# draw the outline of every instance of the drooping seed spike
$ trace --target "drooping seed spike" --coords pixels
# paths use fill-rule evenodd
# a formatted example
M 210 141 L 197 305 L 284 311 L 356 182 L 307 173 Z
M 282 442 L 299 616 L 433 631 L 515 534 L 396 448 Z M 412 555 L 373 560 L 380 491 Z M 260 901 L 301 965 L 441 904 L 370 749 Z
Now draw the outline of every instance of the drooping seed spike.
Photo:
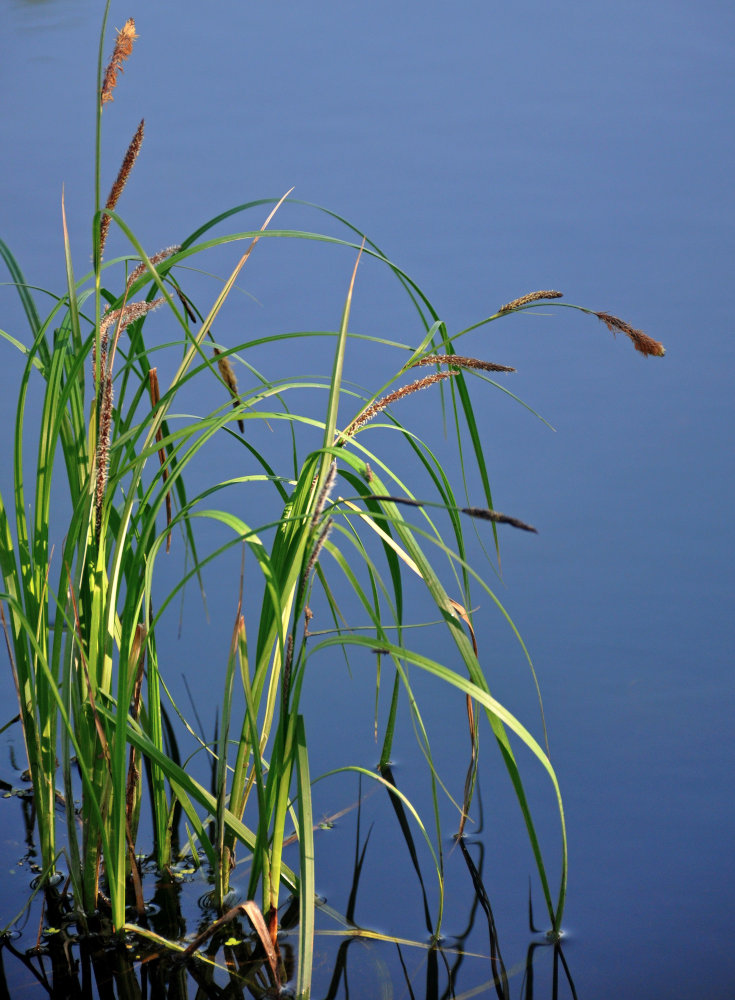
M 414 498 L 393 496 L 394 495 L 375 495 L 369 498 L 379 502 L 389 502 L 402 505 L 420 508 L 424 506 L 423 502 Z
M 129 303 L 121 309 L 110 310 L 103 314 L 100 323 L 100 330 L 101 336 L 107 334 L 112 325 L 119 325 L 119 331 L 123 330 L 130 324 L 160 306 L 165 301 L 162 297 L 153 300 Z
M 612 333 L 621 332 L 630 338 L 636 350 L 646 356 L 652 356 L 663 357 L 666 353 L 663 345 L 640 330 L 634 328 L 623 320 L 606 312 L 594 312 L 598 319 L 604 323 Z
M 473 369 L 490 372 L 511 373 L 517 370 L 512 367 L 498 364 L 471 357 L 456 355 L 427 355 L 414 362 L 411 367 L 435 365 L 446 365 L 450 367 Z
M 151 265 L 155 266 L 159 263 L 176 253 L 181 249 L 180 245 L 172 245 L 158 252 L 149 258 Z M 141 261 L 130 274 L 127 280 L 126 287 L 129 289 L 134 282 L 148 270 L 145 263 Z
M 505 523 L 518 529 L 534 533 L 538 533 L 536 528 L 518 519 L 487 508 L 473 507 L 461 508 L 461 511 L 471 517 L 498 523 Z
M 362 413 L 358 415 L 343 433 L 343 438 L 346 439 L 352 436 L 363 426 L 371 420 L 379 413 L 394 402 L 452 376 L 456 375 L 458 371 L 447 371 L 445 372 L 437 372 L 431 375 L 404 386 L 382 397 L 366 408 Z

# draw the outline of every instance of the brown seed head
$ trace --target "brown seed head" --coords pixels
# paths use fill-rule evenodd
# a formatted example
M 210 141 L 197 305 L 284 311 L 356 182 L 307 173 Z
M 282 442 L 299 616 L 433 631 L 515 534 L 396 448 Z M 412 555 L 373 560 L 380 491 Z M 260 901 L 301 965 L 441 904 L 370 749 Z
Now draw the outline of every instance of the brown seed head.
M 123 64 L 131 55 L 134 41 L 140 36 L 136 35 L 134 18 L 130 18 L 125 23 L 122 29 L 117 30 L 117 36 L 112 56 L 104 75 L 101 93 L 101 104 L 114 100 L 112 92 L 117 84 L 117 73 L 123 71 Z
M 519 529 L 534 533 L 537 533 L 537 529 L 518 519 L 487 508 L 473 507 L 461 508 L 462 512 L 471 517 L 494 522 L 508 524 Z
M 330 465 L 329 470 L 324 483 L 317 498 L 311 521 L 311 529 L 315 528 L 330 496 L 336 480 L 337 470 L 337 465 L 334 460 Z
M 106 335 L 112 325 L 119 323 L 119 331 L 125 329 L 128 325 L 159 306 L 165 301 L 162 297 L 149 301 L 145 301 L 129 303 L 121 309 L 109 310 L 101 317 L 100 328 L 101 338 Z
M 108 366 L 111 371 L 118 341 L 120 334 L 128 325 L 157 307 L 166 300 L 159 298 L 149 302 L 138 302 L 130 303 L 119 309 L 109 310 L 102 315 L 100 322 L 100 370 L 103 374 Z M 96 379 L 97 368 L 96 349 L 96 340 L 95 342 L 92 359 L 93 367 L 93 375 Z M 115 326 L 112 350 L 109 352 L 109 330 Z
M 172 245 L 156 253 L 150 258 L 150 262 L 154 267 L 159 263 L 177 252 L 181 249 L 180 245 Z M 130 274 L 127 281 L 127 289 L 142 275 L 147 271 L 147 266 L 144 262 L 140 262 Z
M 144 135 L 144 119 L 142 119 L 130 143 L 115 181 L 110 191 L 105 207 L 109 210 L 114 211 L 128 179 L 141 148 Z M 102 256 L 110 223 L 110 217 L 103 213 L 100 224 L 100 257 Z
M 102 324 L 101 324 L 100 347 L 100 364 L 99 368 L 100 372 L 104 373 L 107 365 L 108 341 L 108 336 L 107 329 L 102 330 Z M 97 369 L 97 342 L 96 337 L 92 347 L 92 377 L 96 379 Z
M 175 291 L 189 319 L 193 323 L 197 323 L 197 317 L 187 297 L 179 287 L 175 285 Z
M 95 535 L 98 542 L 100 538 L 102 519 L 102 510 L 108 473 L 109 447 L 112 417 L 113 395 L 112 376 L 108 373 L 103 373 L 99 398 L 101 402 L 99 409 L 100 413 L 96 454 L 95 524 Z
M 501 307 L 498 311 L 502 313 L 516 309 L 538 300 L 548 300 L 563 297 L 563 293 L 552 290 L 542 290 L 527 294 L 512 301 Z
M 324 523 L 317 538 L 303 577 L 304 581 L 308 578 L 317 561 L 333 527 L 333 518 L 328 517 Z
M 358 430 L 389 405 L 407 396 L 457 374 L 457 371 L 448 371 L 446 372 L 438 372 L 402 387 L 397 390 L 382 397 L 364 410 L 348 427 L 343 434 L 344 439 L 352 436 Z
M 371 499 L 380 502 L 390 502 L 396 504 L 400 504 L 408 506 L 420 508 L 424 507 L 424 503 L 418 499 L 407 497 L 402 497 L 390 495 L 376 495 L 371 496 Z
M 325 520 L 317 537 L 309 559 L 300 581 L 297 600 L 297 604 L 300 603 L 307 585 L 309 577 L 317 562 L 324 546 L 333 527 L 333 518 L 328 516 Z
M 456 368 L 465 368 L 493 372 L 502 372 L 506 373 L 515 372 L 515 368 L 494 363 L 475 358 L 455 355 L 428 355 L 413 363 L 411 367 L 434 365 L 446 365 Z
M 218 347 L 213 347 L 214 354 L 217 359 L 218 369 L 223 380 L 232 394 L 237 396 L 238 390 L 238 386 L 236 377 L 231 363 L 227 357 L 222 355 Z
M 619 331 L 627 335 L 631 340 L 636 350 L 646 356 L 656 356 L 661 357 L 665 355 L 665 348 L 661 343 L 648 336 L 642 331 L 634 328 L 621 319 L 606 312 L 595 312 L 594 314 L 602 321 L 613 334 Z
M 238 391 L 238 385 L 234 370 L 228 358 L 222 355 L 218 348 L 214 347 L 214 353 L 217 358 L 218 367 L 220 374 L 228 389 L 233 399 L 233 407 L 237 408 L 240 403 L 240 399 Z M 238 419 L 238 426 L 241 433 L 244 433 L 244 423 L 242 419 Z

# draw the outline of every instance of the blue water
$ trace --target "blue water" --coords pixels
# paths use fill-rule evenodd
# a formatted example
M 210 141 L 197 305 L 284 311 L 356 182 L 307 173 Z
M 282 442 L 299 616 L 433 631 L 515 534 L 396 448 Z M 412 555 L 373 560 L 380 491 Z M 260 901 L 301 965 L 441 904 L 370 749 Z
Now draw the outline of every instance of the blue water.
M 535 288 L 560 288 L 568 300 L 619 315 L 667 345 L 666 359 L 644 359 L 594 320 L 567 311 L 514 315 L 460 341 L 469 352 L 519 368 L 511 388 L 555 426 L 555 432 L 502 394 L 472 390 L 491 458 L 495 506 L 536 524 L 540 535 L 504 534 L 502 599 L 524 636 L 540 675 L 554 764 L 565 796 L 570 845 L 567 955 L 580 998 L 731 997 L 735 992 L 735 951 L 730 940 L 734 874 L 732 609 L 733 369 L 735 354 L 729 297 L 735 247 L 733 101 L 735 78 L 735 9 L 724 3 L 463 3 L 279 4 L 181 2 L 112 8 L 112 25 L 134 14 L 140 38 L 105 117 L 104 166 L 111 179 L 141 115 L 146 117 L 146 142 L 119 210 L 150 251 L 176 241 L 217 212 L 252 198 L 277 197 L 294 185 L 294 197 L 326 205 L 359 225 L 423 287 L 452 331 L 490 314 L 502 303 Z M 60 217 L 62 182 L 78 273 L 89 263 L 94 75 L 100 5 L 80 0 L 8 1 L 0 14 L 3 38 L 0 232 L 36 284 L 61 289 L 64 280 Z M 353 259 L 262 244 L 243 276 L 245 321 L 252 330 L 335 328 Z M 486 733 L 483 783 L 487 881 L 506 963 L 514 966 L 526 952 L 525 897 L 532 863 Z M 346 745 L 371 763 L 372 664 L 349 680 L 337 664 L 320 679 L 307 721 L 314 733 L 329 706 L 328 737 L 314 749 L 316 774 Z M 413 880 L 406 875 L 406 916 L 392 894 L 402 872 L 388 861 L 398 834 L 384 811 L 371 839 L 371 885 L 360 919 L 400 935 L 421 935 Z M 538 732 L 533 690 L 512 637 L 488 604 L 479 635 L 493 691 Z M 355 296 L 354 329 L 399 340 L 417 335 L 415 322 L 388 282 L 366 268 Z M 321 891 L 344 906 L 354 818 L 343 820 L 325 852 Z M 462 725 L 461 705 L 450 723 L 443 696 L 426 685 L 425 708 L 437 745 Z M 181 647 L 181 670 L 194 678 L 213 641 L 204 624 Z M 2 360 L 0 417 L 7 433 L 16 405 L 12 369 Z M 366 736 L 359 738 L 337 712 L 343 697 L 365 703 Z M 0 289 L 0 327 L 24 335 L 12 290 Z M 554 845 L 553 802 L 529 760 L 529 780 L 549 818 L 540 824 Z M 397 749 L 398 780 L 420 766 L 409 730 Z M 448 934 L 458 933 L 468 906 L 460 891 L 448 904 Z M 323 795 L 324 812 L 339 809 L 357 788 L 344 782 Z M 321 358 L 286 356 L 263 364 L 317 371 Z M 287 206 L 280 223 L 318 227 L 319 219 Z M 372 384 L 379 374 L 365 361 L 352 377 Z M 113 234 L 108 255 L 126 248 Z M 213 576 L 209 601 L 219 602 Z

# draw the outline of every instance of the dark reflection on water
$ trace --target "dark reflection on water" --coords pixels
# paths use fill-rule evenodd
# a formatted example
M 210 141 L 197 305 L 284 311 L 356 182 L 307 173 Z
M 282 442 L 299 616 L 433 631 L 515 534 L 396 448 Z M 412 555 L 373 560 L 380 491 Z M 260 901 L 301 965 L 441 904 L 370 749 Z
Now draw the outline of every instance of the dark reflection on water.
M 183 997 L 193 995 L 212 997 L 245 995 L 262 996 L 276 995 L 259 942 L 245 920 L 233 918 L 212 935 L 198 948 L 196 957 L 185 959 L 173 949 L 158 947 L 129 931 L 124 941 L 111 935 L 109 925 L 103 917 L 89 919 L 87 933 L 80 933 L 71 899 L 58 889 L 45 892 L 44 927 L 38 942 L 31 946 L 14 931 L 0 937 L 0 996 L 43 996 L 91 998 L 98 997 Z M 314 994 L 333 1000 L 343 997 L 372 997 L 389 984 L 398 992 L 405 988 L 411 996 L 436 1000 L 495 992 L 500 1000 L 515 995 L 532 1000 L 540 987 L 542 997 L 577 996 L 561 941 L 551 942 L 533 934 L 525 958 L 516 962 L 509 976 L 501 957 L 500 938 L 487 896 L 472 901 L 465 936 L 470 937 L 478 913 L 487 917 L 490 945 L 490 955 L 464 954 L 465 935 L 454 936 L 447 944 L 418 945 L 424 955 L 417 970 L 414 947 L 407 943 L 380 944 L 365 938 L 362 928 L 350 924 L 333 957 L 316 936 Z M 161 909 L 135 921 L 140 927 L 187 945 L 180 937 L 186 926 L 182 908 L 187 888 L 165 876 L 159 880 L 153 897 Z M 295 900 L 283 913 L 279 945 L 284 989 L 294 977 L 298 905 Z M 551 971 L 544 967 L 538 984 L 539 952 L 553 952 Z M 476 886 L 481 884 L 480 870 L 471 863 Z M 212 914 L 200 913 L 200 923 L 208 924 Z
M 36 897 L 19 930 L 11 930 L 0 938 L 0 997 L 40 996 L 91 998 L 152 998 L 276 996 L 279 981 L 287 996 L 294 982 L 298 935 L 298 899 L 285 902 L 280 915 L 279 978 L 274 980 L 259 941 L 238 904 L 223 917 L 211 905 L 211 892 L 201 893 L 203 873 L 194 873 L 190 858 L 159 874 L 149 862 L 139 862 L 146 903 L 145 911 L 137 916 L 131 906 L 126 919 L 142 930 L 140 935 L 129 929 L 123 938 L 113 936 L 104 910 L 92 915 L 81 925 L 66 883 L 57 881 Z M 417 849 L 399 798 L 389 792 L 386 796 L 393 808 L 396 834 L 407 845 L 418 883 L 414 891 L 416 912 L 422 913 L 427 935 L 412 942 L 381 940 L 355 920 L 361 892 L 370 890 L 363 877 L 371 830 L 362 833 L 362 793 L 357 800 L 351 883 L 343 916 L 322 903 L 316 919 L 314 994 L 329 1000 L 376 997 L 385 991 L 433 1000 L 495 994 L 499 999 L 577 996 L 561 940 L 550 940 L 535 925 L 530 904 L 526 951 L 516 953 L 510 969 L 503 959 L 503 928 L 497 926 L 484 880 L 488 854 L 482 840 L 459 840 L 457 858 L 465 865 L 466 911 L 464 926 L 447 939 L 433 940 L 433 917 Z M 180 943 L 179 949 L 164 946 L 163 940 Z M 385 822 L 392 822 L 386 801 Z M 146 931 L 158 936 L 155 940 L 143 936 Z M 383 775 L 391 781 L 390 768 Z

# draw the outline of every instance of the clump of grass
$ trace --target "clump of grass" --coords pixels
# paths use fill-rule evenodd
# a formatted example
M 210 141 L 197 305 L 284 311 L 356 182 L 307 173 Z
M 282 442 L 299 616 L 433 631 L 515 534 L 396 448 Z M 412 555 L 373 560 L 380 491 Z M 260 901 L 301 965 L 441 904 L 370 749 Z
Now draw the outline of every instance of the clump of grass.
M 208 235 L 221 216 L 150 258 L 115 210 L 143 141 L 142 121 L 104 207 L 99 197 L 101 107 L 109 100 L 136 36 L 132 19 L 119 33 L 111 61 L 99 80 L 94 267 L 90 283 L 75 278 L 64 217 L 67 288 L 42 320 L 13 255 L 0 243 L 28 318 L 31 343 L 21 346 L 22 370 L 13 446 L 14 512 L 9 513 L 0 495 L 0 555 L 2 622 L 16 685 L 33 786 L 43 867 L 50 872 L 57 862 L 55 761 L 59 753 L 66 802 L 80 798 L 79 814 L 67 807 L 68 872 L 81 923 L 100 906 L 107 908 L 115 932 L 126 929 L 126 891 L 137 884 L 135 855 L 143 770 L 148 774 L 155 859 L 161 871 L 173 861 L 173 815 L 183 810 L 193 851 L 208 860 L 218 904 L 224 907 L 237 850 L 251 855 L 248 897 L 261 903 L 248 911 L 272 945 L 276 971 L 280 900 L 284 886 L 298 898 L 300 927 L 298 990 L 309 991 L 316 902 L 309 753 L 301 697 L 308 684 L 309 662 L 336 646 L 348 657 L 377 650 L 393 667 L 390 707 L 381 727 L 376 707 L 375 732 L 383 731 L 379 770 L 346 763 L 385 789 L 405 831 L 412 825 L 430 846 L 440 898 L 432 934 L 441 932 L 444 873 L 438 801 L 442 786 L 408 668 L 422 670 L 467 698 L 473 754 L 456 819 L 461 833 L 472 804 L 480 705 L 497 744 L 523 816 L 553 932 L 560 931 L 566 893 L 566 835 L 561 793 L 547 750 L 491 693 L 472 624 L 473 587 L 498 604 L 489 586 L 468 563 L 462 515 L 491 525 L 498 550 L 498 525 L 534 532 L 532 525 L 493 509 L 488 464 L 465 376 L 512 372 L 510 367 L 455 353 L 455 341 L 483 325 L 561 295 L 547 290 L 517 299 L 486 319 L 452 336 L 420 289 L 371 243 L 348 226 L 346 239 L 282 230 L 277 239 L 308 238 L 345 246 L 356 256 L 341 312 L 324 410 L 301 410 L 299 392 L 314 383 L 303 376 L 270 378 L 254 369 L 256 386 L 241 390 L 232 359 L 247 355 L 251 342 L 206 355 L 202 346 L 255 246 L 288 196 L 275 201 L 263 224 L 237 237 L 245 246 L 212 304 L 200 310 L 194 292 L 179 287 L 179 264 L 233 239 Z M 180 765 L 163 707 L 166 659 L 157 646 L 162 616 L 191 580 L 201 583 L 204 567 L 236 546 L 249 553 L 248 587 L 241 578 L 229 648 L 221 666 L 220 725 L 213 743 L 186 721 L 181 735 L 213 755 L 214 789 L 208 790 Z M 353 294 L 362 253 L 368 253 L 395 275 L 416 307 L 419 348 L 402 345 L 390 379 L 357 407 L 343 380 Z M 412 460 L 398 471 L 369 449 L 376 416 L 407 397 L 439 384 L 451 400 L 445 410 L 463 472 L 473 467 L 481 486 L 478 498 L 457 497 L 448 474 L 428 443 L 400 420 L 400 406 L 389 416 Z M 429 770 L 435 825 L 432 835 L 388 770 L 401 693 L 406 697 Z M 562 834 L 555 894 L 511 739 L 511 732 L 542 765 L 554 790 Z M 454 650 L 449 666 L 411 646 L 405 575 L 419 579 Z M 185 476 L 234 420 L 256 473 L 193 485 Z M 215 366 L 230 398 L 201 417 L 169 427 L 170 410 L 183 388 L 210 380 Z M 162 319 L 179 332 L 180 349 L 163 392 L 148 353 L 148 324 Z M 245 425 L 279 420 L 292 428 L 291 448 L 266 454 L 245 437 Z M 177 533 L 189 564 L 170 592 L 159 593 L 157 557 Z M 44 392 L 36 464 L 26 470 L 28 386 L 40 377 Z M 130 274 L 102 266 L 103 247 L 113 221 L 130 243 Z M 663 346 L 609 313 L 592 313 L 645 354 L 663 356 Z M 266 524 L 250 524 L 242 515 L 250 488 L 269 483 L 273 512 Z M 195 527 L 201 517 L 227 527 L 231 539 L 214 552 L 200 554 Z M 298 873 L 283 862 L 288 816 L 299 831 Z M 406 485 L 414 467 L 426 473 L 436 493 L 431 500 L 412 495 Z M 365 617 L 359 624 L 342 618 L 340 591 L 348 592 Z M 408 368 L 446 368 L 394 389 Z M 63 524 L 50 502 L 64 491 L 70 515 Z M 332 616 L 333 629 L 313 631 L 315 609 Z M 236 494 L 234 509 L 210 504 L 230 491 Z M 288 343 L 289 334 L 274 334 L 268 341 L 274 350 Z M 228 214 L 261 210 L 263 202 L 252 202 Z M 448 528 L 432 520 L 435 509 L 446 513 Z M 52 561 L 53 537 L 59 535 L 61 554 Z M 297 428 L 308 445 L 297 447 Z

